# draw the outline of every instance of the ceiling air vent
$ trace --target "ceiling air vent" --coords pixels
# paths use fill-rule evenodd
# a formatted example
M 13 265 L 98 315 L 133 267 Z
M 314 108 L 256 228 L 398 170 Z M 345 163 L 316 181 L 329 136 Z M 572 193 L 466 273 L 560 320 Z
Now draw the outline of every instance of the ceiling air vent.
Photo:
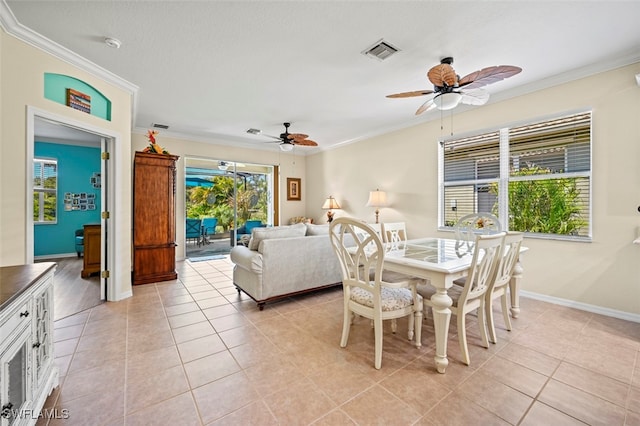
M 155 123 L 151 125 L 153 126 L 151 127 L 156 128 L 167 130 L 170 127 L 167 125 Z
M 381 39 L 372 46 L 361 53 L 367 56 L 375 58 L 381 61 L 388 59 L 391 56 L 399 51 L 399 49 L 386 42 Z

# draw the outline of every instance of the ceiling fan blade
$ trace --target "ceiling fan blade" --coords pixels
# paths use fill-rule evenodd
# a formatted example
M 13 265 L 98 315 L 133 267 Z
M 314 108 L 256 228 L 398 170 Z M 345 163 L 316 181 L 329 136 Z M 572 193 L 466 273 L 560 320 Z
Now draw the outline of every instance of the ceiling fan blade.
M 435 66 L 430 69 L 427 74 L 428 79 L 436 86 L 440 87 L 449 86 L 451 87 L 456 85 L 458 78 L 453 68 L 450 64 L 444 63 Z
M 426 90 L 421 90 L 408 92 L 404 92 L 385 96 L 388 98 L 400 98 L 413 97 L 426 95 L 434 93 L 433 90 L 428 90 L 424 89 Z
M 436 108 L 436 105 L 434 101 L 434 98 L 431 98 L 422 105 L 415 113 L 415 115 L 418 115 L 426 111 L 432 110 L 432 109 Z
M 507 65 L 501 65 L 499 66 L 494 66 L 485 68 L 471 73 L 462 78 L 459 82 L 459 86 L 468 89 L 472 89 L 480 87 L 503 80 L 519 73 L 523 70 L 519 67 Z
M 308 135 L 299 133 L 288 134 L 288 139 L 293 140 L 304 139 L 308 138 Z
M 293 142 L 291 142 L 295 145 L 306 146 L 318 146 L 318 145 L 315 141 L 307 139 L 302 139 L 298 140 L 293 140 Z
M 282 141 L 282 139 L 281 137 L 267 134 L 262 133 L 259 135 L 267 137 L 274 139 L 278 141 Z
M 486 91 L 482 89 L 473 89 L 469 90 L 465 90 L 460 92 L 462 96 L 460 102 L 464 104 L 471 105 L 484 105 L 489 100 L 490 94 Z

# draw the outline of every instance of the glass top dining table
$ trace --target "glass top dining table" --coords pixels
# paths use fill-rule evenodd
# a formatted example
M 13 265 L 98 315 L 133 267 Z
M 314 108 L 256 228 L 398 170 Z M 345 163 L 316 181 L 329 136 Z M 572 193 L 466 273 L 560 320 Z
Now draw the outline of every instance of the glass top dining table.
M 438 372 L 444 373 L 448 365 L 447 350 L 447 341 L 451 312 L 452 298 L 446 293 L 454 281 L 466 275 L 467 271 L 470 266 L 474 250 L 473 243 L 454 239 L 436 238 L 420 238 L 397 243 L 385 243 L 385 258 L 384 269 L 426 279 L 437 291 L 432 297 L 436 347 L 435 364 Z M 519 259 L 510 283 L 511 316 L 517 318 L 520 312 L 518 291 L 523 271 Z M 520 253 L 527 251 L 527 247 L 521 247 Z

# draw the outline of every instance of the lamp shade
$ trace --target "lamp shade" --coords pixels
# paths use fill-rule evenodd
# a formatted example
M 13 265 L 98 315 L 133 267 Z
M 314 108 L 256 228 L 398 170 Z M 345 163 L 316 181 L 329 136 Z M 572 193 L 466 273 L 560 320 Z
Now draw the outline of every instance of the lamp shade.
M 383 207 L 387 205 L 386 192 L 378 190 L 370 191 L 369 198 L 366 205 L 372 207 Z
M 286 152 L 291 151 L 293 150 L 294 146 L 293 144 L 288 142 L 283 142 L 285 143 L 281 143 L 279 146 L 281 150 Z
M 329 196 L 325 201 L 322 207 L 322 209 L 342 209 L 336 200 L 336 199 L 331 196 Z
M 460 93 L 452 92 L 447 93 L 443 93 L 435 97 L 433 101 L 438 109 L 443 110 L 449 110 L 454 108 L 460 103 L 462 96 Z

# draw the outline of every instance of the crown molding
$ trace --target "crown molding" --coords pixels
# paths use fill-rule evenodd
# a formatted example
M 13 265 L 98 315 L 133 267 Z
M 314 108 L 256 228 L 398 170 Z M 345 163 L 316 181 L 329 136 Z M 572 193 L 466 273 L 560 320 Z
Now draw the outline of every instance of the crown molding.
M 5 0 L 0 0 L 0 27 L 8 34 L 63 61 L 89 73 L 129 93 L 133 96 L 133 100 L 132 104 L 134 111 L 137 105 L 137 95 L 139 88 L 137 85 L 129 82 L 68 49 L 41 35 L 18 22 L 15 16 L 8 6 Z
M 212 133 L 206 136 L 160 129 L 154 129 L 158 130 L 162 137 L 166 137 L 179 140 L 222 146 L 227 146 L 236 148 L 274 152 L 274 147 L 277 147 L 277 140 L 272 143 L 266 143 L 271 141 L 265 141 L 253 140 L 241 137 Z M 300 148 L 295 148 L 295 152 L 281 152 L 279 148 L 276 149 L 281 155 L 285 155 L 289 154 L 298 157 L 304 157 L 320 151 L 319 147 L 302 147 Z M 131 133 L 134 134 L 146 135 L 148 128 L 138 127 L 133 127 Z

